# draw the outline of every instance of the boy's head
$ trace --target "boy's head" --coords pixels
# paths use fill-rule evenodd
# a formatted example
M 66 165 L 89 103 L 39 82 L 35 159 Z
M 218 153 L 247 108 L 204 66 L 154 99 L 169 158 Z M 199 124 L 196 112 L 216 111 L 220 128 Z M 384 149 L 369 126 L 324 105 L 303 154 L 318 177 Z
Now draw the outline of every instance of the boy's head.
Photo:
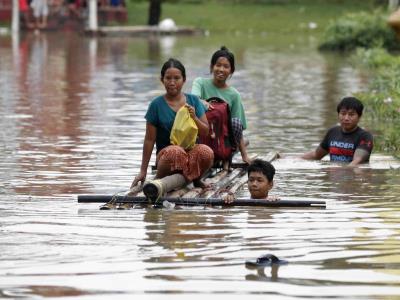
M 337 113 L 341 113 L 339 112 L 344 109 L 347 110 L 354 110 L 358 115 L 360 118 L 362 115 L 364 106 L 363 105 L 361 101 L 354 97 L 344 97 L 337 106 Z
M 361 118 L 363 111 L 363 105 L 360 100 L 354 97 L 344 97 L 340 102 L 337 107 L 337 111 L 340 124 L 344 132 L 350 132 L 356 129 L 358 125 L 359 119 Z
M 268 192 L 272 189 L 273 185 L 273 178 L 275 174 L 275 169 L 272 164 L 266 161 L 260 159 L 256 159 L 248 166 L 248 188 L 250 192 L 252 199 L 264 199 L 268 197 Z

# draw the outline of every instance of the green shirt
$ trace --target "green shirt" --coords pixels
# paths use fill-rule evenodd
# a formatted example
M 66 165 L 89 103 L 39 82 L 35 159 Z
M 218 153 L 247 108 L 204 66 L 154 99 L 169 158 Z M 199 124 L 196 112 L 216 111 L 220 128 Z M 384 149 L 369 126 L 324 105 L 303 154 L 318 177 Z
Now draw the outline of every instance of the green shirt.
M 205 100 L 212 97 L 218 97 L 224 100 L 228 103 L 230 110 L 232 118 L 238 118 L 242 121 L 243 129 L 247 129 L 247 123 L 241 98 L 240 93 L 236 89 L 232 87 L 222 88 L 222 89 L 215 86 L 212 79 L 208 79 L 199 77 L 194 80 L 191 93 L 198 96 L 200 98 Z

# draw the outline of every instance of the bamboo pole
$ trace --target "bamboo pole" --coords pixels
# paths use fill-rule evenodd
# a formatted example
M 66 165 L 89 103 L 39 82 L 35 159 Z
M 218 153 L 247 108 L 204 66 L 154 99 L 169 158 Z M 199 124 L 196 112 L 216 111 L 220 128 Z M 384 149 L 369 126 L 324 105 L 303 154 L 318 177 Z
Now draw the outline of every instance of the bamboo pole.
M 201 196 L 206 198 L 216 194 L 219 190 L 223 188 L 228 184 L 230 180 L 233 180 L 236 176 L 240 174 L 241 169 L 235 169 L 232 173 L 228 173 L 228 172 L 224 170 L 220 171 L 217 175 L 212 178 L 207 178 L 205 181 L 206 184 L 211 185 L 211 189 L 207 190 L 200 188 L 193 188 L 191 189 L 187 187 L 183 187 L 182 189 L 175 191 L 171 194 L 168 194 L 168 196 L 173 196 L 173 195 L 185 198 L 195 198 Z
M 247 182 L 248 181 L 247 174 L 245 174 L 245 176 L 240 177 L 238 181 L 234 182 L 228 189 L 228 191 L 234 194 L 240 190 Z
M 237 199 L 231 203 L 226 203 L 222 198 L 179 198 L 163 197 L 157 202 L 161 203 L 166 200 L 168 202 L 183 206 L 202 206 L 206 205 L 211 206 L 250 206 L 273 207 L 316 207 L 325 208 L 326 205 L 325 201 L 297 200 L 283 200 L 271 201 L 256 199 Z M 134 196 L 125 196 L 121 195 L 117 196 L 109 195 L 78 195 L 78 203 L 100 203 L 109 202 L 114 197 L 118 203 L 130 203 L 146 205 L 150 203 L 146 197 Z
M 202 195 L 202 197 L 206 198 L 217 197 L 221 191 L 225 189 L 228 184 L 240 175 L 243 171 L 242 169 L 234 169 L 231 173 L 226 173 L 227 175 L 221 178 L 217 181 L 212 189 L 204 191 Z
M 245 174 L 246 174 L 246 170 L 248 165 L 245 163 L 232 163 L 230 167 L 234 169 L 233 170 L 230 174 L 226 171 L 225 170 L 221 172 L 222 176 L 215 181 L 215 185 L 213 189 L 204 191 L 201 195 L 204 198 L 218 197 L 223 190 L 224 190 L 239 178 Z M 253 155 L 250 159 L 254 159 L 258 156 L 257 155 Z M 226 177 L 224 175 L 228 174 Z

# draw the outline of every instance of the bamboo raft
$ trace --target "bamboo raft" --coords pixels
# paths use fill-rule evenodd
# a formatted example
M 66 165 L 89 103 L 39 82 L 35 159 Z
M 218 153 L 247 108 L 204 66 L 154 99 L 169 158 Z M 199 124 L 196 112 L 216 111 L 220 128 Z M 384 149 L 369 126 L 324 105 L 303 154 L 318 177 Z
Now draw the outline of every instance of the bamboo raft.
M 155 201 L 147 198 L 143 192 L 143 186 L 136 186 L 129 191 L 123 194 L 107 195 L 78 195 L 78 203 L 106 203 L 100 206 L 100 210 L 117 209 L 129 209 L 138 206 L 142 206 L 165 207 L 170 208 L 176 205 L 181 206 L 247 206 L 270 207 L 307 207 L 326 208 L 325 201 L 289 200 L 283 200 L 271 201 L 251 199 L 236 199 L 230 203 L 225 203 L 221 196 L 226 193 L 236 194 L 247 182 L 247 166 L 243 163 L 233 163 L 230 170 L 221 170 L 212 169 L 204 180 L 206 184 L 213 186 L 209 189 L 196 188 L 191 184 L 182 186 L 182 182 L 178 180 L 174 183 L 164 188 L 162 196 Z M 270 152 L 262 159 L 271 162 L 280 156 L 277 152 Z M 157 180 L 162 183 L 162 179 Z M 171 176 L 176 176 L 177 174 Z M 177 175 L 183 177 L 182 175 Z

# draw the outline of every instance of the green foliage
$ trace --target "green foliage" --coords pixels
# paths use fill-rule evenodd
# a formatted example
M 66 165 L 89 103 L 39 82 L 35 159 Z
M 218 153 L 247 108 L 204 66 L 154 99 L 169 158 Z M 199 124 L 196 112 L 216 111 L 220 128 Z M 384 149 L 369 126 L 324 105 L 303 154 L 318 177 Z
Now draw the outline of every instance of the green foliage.
M 376 133 L 376 146 L 378 150 L 390 152 L 400 157 L 400 63 L 400 57 L 390 54 L 385 50 L 380 47 L 375 49 L 358 49 L 355 55 L 357 61 L 372 74 L 372 78 L 370 88 L 370 92 L 366 93 L 358 93 L 357 96 L 364 102 L 366 109 L 365 115 L 369 122 L 372 123 Z
M 399 43 L 394 32 L 387 24 L 387 15 L 382 13 L 380 10 L 376 10 L 370 13 L 366 12 L 352 13 L 344 16 L 330 23 L 329 24 L 326 29 L 323 40 L 320 46 L 320 50 L 337 50 L 344 51 L 353 50 L 359 47 L 367 48 L 382 47 L 392 50 L 399 49 Z
M 385 49 L 381 48 L 373 48 L 371 49 L 359 48 L 356 50 L 355 59 L 356 61 L 363 66 L 369 69 L 374 69 L 374 72 L 375 71 L 380 68 L 386 67 L 390 67 L 393 62 L 394 58 L 393 56 L 389 55 L 387 51 Z
M 390 153 L 396 157 L 400 158 L 400 126 L 398 123 L 394 123 L 390 121 L 380 120 L 372 120 L 372 122 L 369 122 L 371 127 L 374 128 L 374 151 Z

